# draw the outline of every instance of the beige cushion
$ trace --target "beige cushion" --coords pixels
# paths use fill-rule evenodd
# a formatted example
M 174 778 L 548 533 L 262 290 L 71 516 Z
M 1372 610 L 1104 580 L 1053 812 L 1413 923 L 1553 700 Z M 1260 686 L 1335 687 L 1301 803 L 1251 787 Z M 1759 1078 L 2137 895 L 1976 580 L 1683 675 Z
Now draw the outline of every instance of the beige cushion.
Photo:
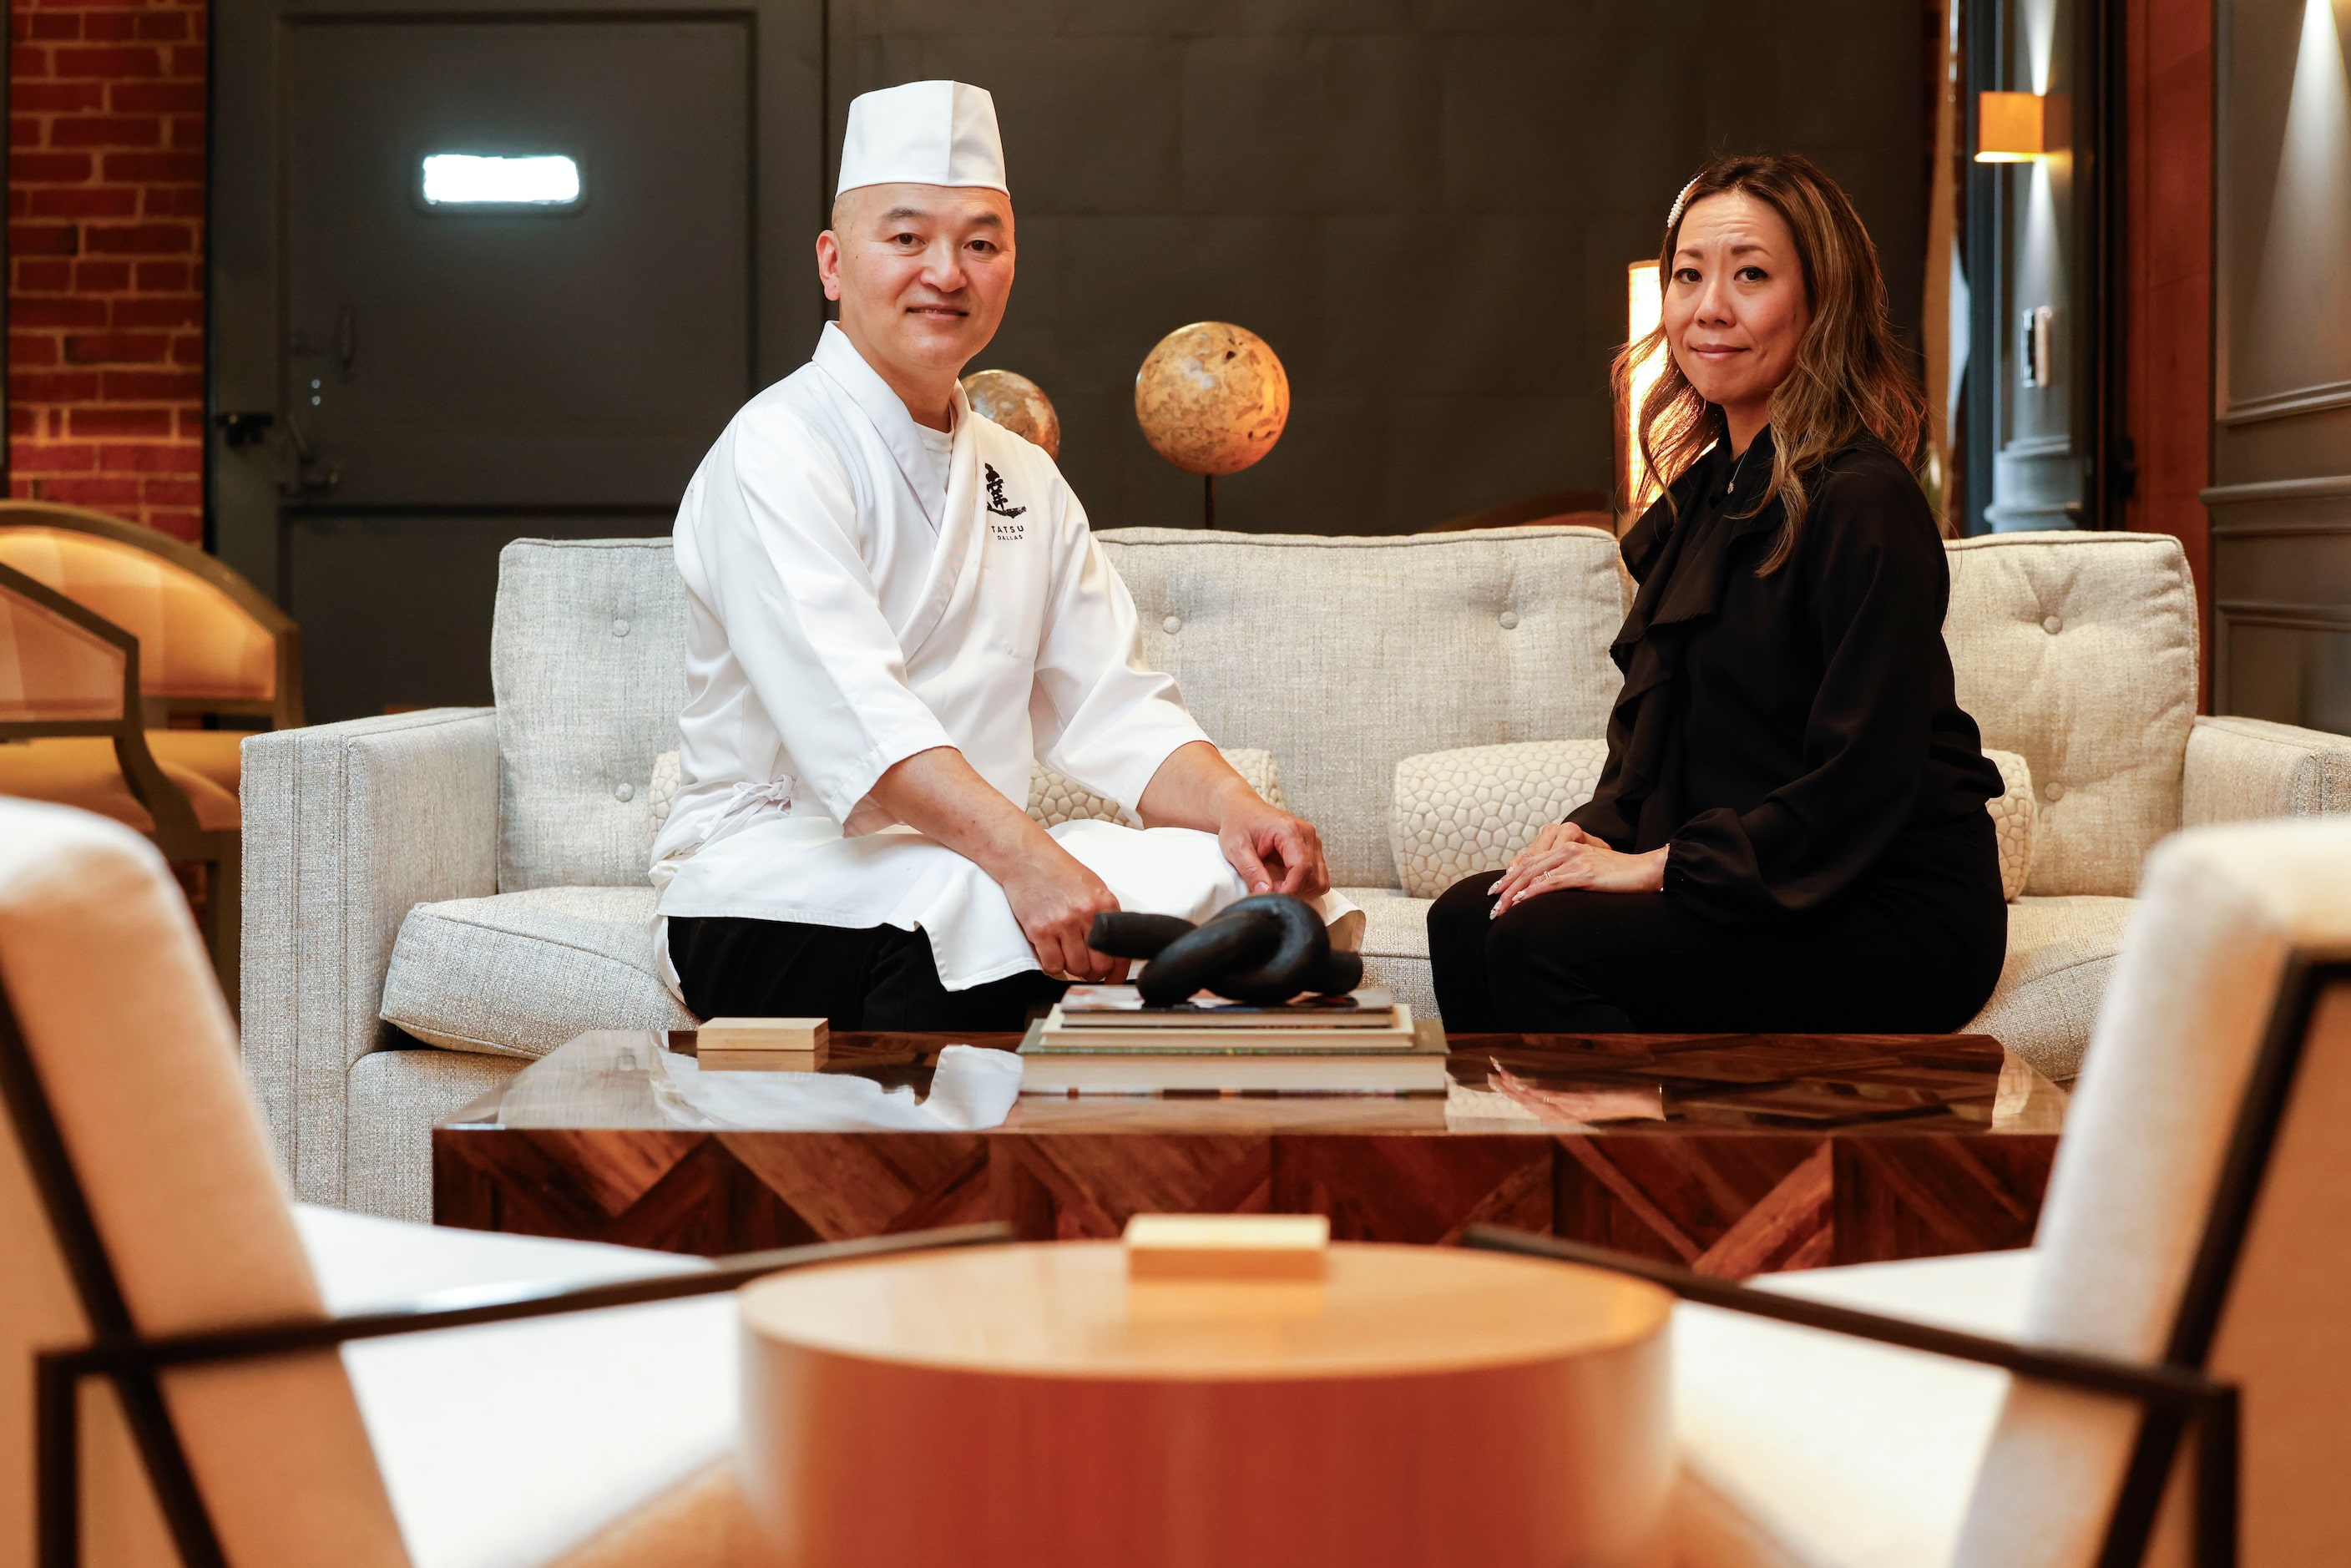
M 319 1315 L 325 1310 L 294 1228 L 285 1187 L 238 1064 L 235 1033 L 181 892 L 154 850 L 128 828 L 64 808 L 0 800 L 0 976 L 138 1330 L 152 1334 Z M 166 1396 L 230 1560 L 251 1568 L 309 1568 L 318 1563 L 399 1565 L 406 1561 L 350 1388 L 337 1357 L 329 1353 L 165 1376 Z M 11 1130 L 0 1134 L 0 1563 L 28 1562 L 31 1348 L 85 1340 L 89 1333 Z M 115 1421 L 105 1418 L 94 1441 L 108 1458 L 93 1473 L 93 1562 L 114 1562 L 152 1523 Z
M 1592 798 L 1606 759 L 1605 740 L 1585 739 L 1459 748 L 1403 758 L 1397 763 L 1389 816 L 1391 846 L 1400 887 L 1416 897 L 1435 898 L 1462 878 L 1504 866 L 1546 827 Z M 2032 862 L 2037 813 L 2029 764 L 2017 754 L 1987 750 L 2004 780 L 2004 793 L 1987 803 L 1996 825 L 2004 897 L 2014 902 L 2026 885 Z
M 1387 986 L 1413 1009 L 1416 1018 L 1438 1018 L 1427 952 L 1426 914 L 1430 902 L 1393 888 L 1346 887 L 1336 890 L 1361 907 L 1366 918 L 1360 948 L 1364 964 L 1366 984 Z
M 1978 1463 L 1996 1421 L 2009 1378 L 1993 1369 L 1685 1302 L 1675 1309 L 1675 1419 L 1683 1451 L 1683 1478 L 1676 1500 L 1677 1568 L 1945 1568 L 1965 1512 Z M 1801 1271 L 1755 1281 L 1771 1291 L 1984 1334 L 2012 1335 L 2022 1323 L 2037 1260 L 2033 1252 L 2008 1252 Z
M 691 1029 L 695 1020 L 660 982 L 653 936 L 654 891 L 641 882 L 634 887 L 559 887 L 417 904 L 403 920 L 386 976 L 381 1017 L 419 1040 L 451 1050 L 538 1057 L 589 1029 Z
M 1961 706 L 1979 721 L 1984 744 L 2027 758 L 2041 806 L 2029 892 L 2040 894 L 2130 894 L 2147 850 L 2179 823 L 2182 766 L 2196 706 L 2198 666 L 2195 599 L 2182 547 L 2170 536 L 2071 532 L 1999 535 L 1954 542 L 1948 548 L 1953 590 L 1944 633 L 1953 659 Z
M 503 549 L 491 649 L 499 757 L 497 889 L 506 893 L 564 885 L 636 885 L 646 880 L 644 822 L 653 762 L 675 745 L 676 720 L 684 702 L 685 601 L 667 538 L 573 541 L 515 540 Z
M 2047 1076 L 2064 1082 L 2077 1072 L 2120 951 L 2134 900 L 2085 895 L 2071 897 L 2023 897 L 2010 906 L 2006 958 L 1994 993 L 1965 1030 L 1991 1035 Z
M 504 1565 L 567 1563 L 648 1511 L 680 1531 L 675 1497 L 733 1451 L 736 1429 L 736 1304 L 730 1292 L 672 1302 L 355 1344 L 343 1354 L 415 1568 L 500 1568 Z M 552 1289 L 705 1270 L 704 1260 L 632 1249 L 409 1225 L 308 1207 L 296 1211 L 302 1239 L 331 1309 L 341 1313 L 380 1309 L 448 1291 L 531 1285 Z M 682 1555 L 665 1540 L 637 1563 L 722 1563 L 707 1550 Z
M 2043 1261 L 2024 1330 L 2029 1339 L 2138 1360 L 2161 1354 L 2172 1331 L 2256 1053 L 2277 1008 L 2291 954 L 2351 955 L 2351 819 L 2335 817 L 2189 830 L 2157 852 L 2073 1099 L 2036 1237 Z M 2341 1454 L 2351 1449 L 2351 1161 L 2340 1131 L 2351 1113 L 2351 996 L 2338 987 L 2308 1040 L 2211 1364 L 2245 1385 L 2244 1562 L 2289 1565 L 2351 1560 L 2351 1514 L 2340 1483 Z M 1990 1449 L 1958 1561 L 1969 1568 L 2025 1568 L 2092 1562 L 2139 1423 L 2134 1411 L 2111 1402 L 2021 1385 L 2012 1395 Z
M 1400 888 L 1417 898 L 1433 899 L 1465 877 L 1507 865 L 1541 831 L 1592 798 L 1608 754 L 1604 738 L 1587 738 L 1458 748 L 1405 758 L 1396 764 L 1389 817 L 1391 849 Z
M 1614 539 L 1595 528 L 1527 527 L 1389 538 L 1253 536 L 1196 530 L 1123 529 L 1098 535 L 1139 606 L 1144 662 L 1176 676 L 1196 717 L 1221 745 L 1263 747 L 1280 758 L 1290 807 L 1320 829 L 1336 883 L 1390 885 L 1397 873 L 1385 824 L 1395 765 L 1405 756 L 1465 746 L 1601 736 L 1621 679 L 1606 653 L 1625 610 Z

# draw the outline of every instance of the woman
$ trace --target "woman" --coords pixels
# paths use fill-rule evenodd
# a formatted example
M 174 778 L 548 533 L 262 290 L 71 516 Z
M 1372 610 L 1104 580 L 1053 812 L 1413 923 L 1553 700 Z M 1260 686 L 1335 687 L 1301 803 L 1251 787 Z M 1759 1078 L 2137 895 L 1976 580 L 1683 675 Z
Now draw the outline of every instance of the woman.
M 1941 632 L 1949 584 L 1937 523 L 1913 476 L 1925 403 L 1892 335 L 1874 247 L 1844 193 L 1802 157 L 1719 159 L 1688 185 L 1667 224 L 1662 325 L 1617 358 L 1616 379 L 1661 342 L 1671 357 L 1640 410 L 1641 450 L 1667 488 L 1625 537 L 1621 551 L 1640 591 L 1612 651 L 1626 679 L 1609 722 L 1607 760 L 1595 795 L 1510 863 L 1451 887 L 1428 914 L 1436 995 L 1447 1029 L 1576 1032 L 1741 1030 L 1918 1032 L 1956 1030 L 1986 1001 L 2001 971 L 2007 924 L 1988 801 L 2002 786 L 1960 707 Z

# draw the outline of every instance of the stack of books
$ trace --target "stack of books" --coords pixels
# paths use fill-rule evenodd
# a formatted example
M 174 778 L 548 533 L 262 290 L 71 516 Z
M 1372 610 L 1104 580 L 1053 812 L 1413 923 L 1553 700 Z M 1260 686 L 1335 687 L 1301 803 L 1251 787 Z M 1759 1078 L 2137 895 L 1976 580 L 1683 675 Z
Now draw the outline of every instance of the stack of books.
M 1384 988 L 1364 988 L 1345 997 L 1310 998 L 1268 1007 L 1230 1003 L 1204 992 L 1177 1008 L 1148 1008 L 1132 985 L 1073 987 L 1046 1017 L 1032 1024 L 1022 1044 L 1023 1093 L 1145 1093 L 1444 1094 L 1448 1085 L 1443 1030 L 1433 1025 L 1416 1028 L 1410 1009 Z

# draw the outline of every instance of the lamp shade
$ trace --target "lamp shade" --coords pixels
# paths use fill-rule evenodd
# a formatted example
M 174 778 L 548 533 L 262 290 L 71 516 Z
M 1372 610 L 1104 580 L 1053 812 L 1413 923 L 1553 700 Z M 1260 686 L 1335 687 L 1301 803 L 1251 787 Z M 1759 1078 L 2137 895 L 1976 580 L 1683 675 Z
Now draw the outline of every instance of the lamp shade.
M 1977 162 L 2031 162 L 2066 149 L 2069 103 L 2064 95 L 2010 91 L 1985 91 L 1979 94 Z
M 1636 516 L 1655 498 L 1658 488 L 1640 452 L 1640 413 L 1643 402 L 1662 374 L 1667 350 L 1661 344 L 1633 364 L 1625 405 L 1619 412 L 1623 463 L 1619 479 L 1627 516 Z M 1662 304 L 1659 265 L 1655 259 L 1630 263 L 1627 269 L 1627 343 L 1637 344 L 1659 326 Z

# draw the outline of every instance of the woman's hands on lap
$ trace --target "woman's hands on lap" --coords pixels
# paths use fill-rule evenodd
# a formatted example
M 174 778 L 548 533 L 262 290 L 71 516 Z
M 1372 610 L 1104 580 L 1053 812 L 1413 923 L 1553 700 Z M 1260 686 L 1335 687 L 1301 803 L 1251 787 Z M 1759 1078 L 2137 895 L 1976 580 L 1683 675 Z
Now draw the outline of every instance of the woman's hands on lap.
M 1526 899 L 1546 893 L 1569 889 L 1619 893 L 1647 893 L 1662 891 L 1667 848 L 1635 855 L 1618 852 L 1574 824 L 1562 822 L 1545 827 L 1531 844 L 1520 852 L 1489 891 L 1496 900 L 1491 913 L 1496 918 Z

